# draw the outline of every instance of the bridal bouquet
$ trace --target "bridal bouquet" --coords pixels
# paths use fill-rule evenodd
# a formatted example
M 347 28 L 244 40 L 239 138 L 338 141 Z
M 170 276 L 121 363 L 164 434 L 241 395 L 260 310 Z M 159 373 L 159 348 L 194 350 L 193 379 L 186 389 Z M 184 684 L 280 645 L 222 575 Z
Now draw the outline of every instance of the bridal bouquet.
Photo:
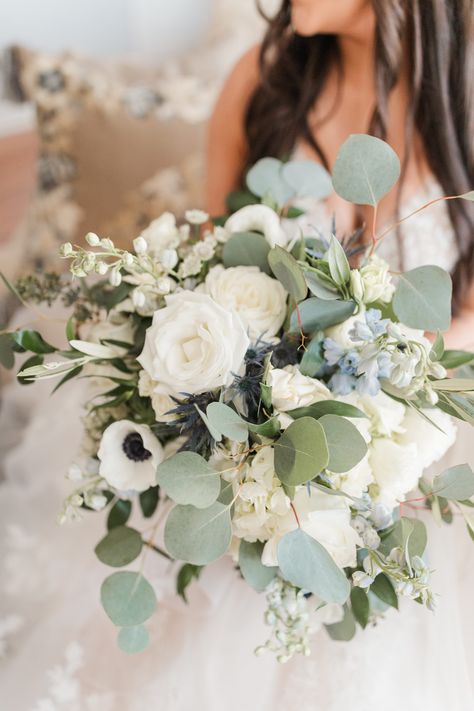
M 76 279 L 66 283 L 57 275 L 24 278 L 11 287 L 23 301 L 49 301 L 60 298 L 73 310 L 66 329 L 69 349 L 59 351 L 34 331 L 2 332 L 0 344 L 3 363 L 11 366 L 14 352 L 32 352 L 18 376 L 22 382 L 59 377 L 58 386 L 75 377 L 88 377 L 93 396 L 83 412 L 84 439 L 82 453 L 68 474 L 77 484 L 64 506 L 60 521 L 75 519 L 86 511 L 106 512 L 108 532 L 94 550 L 102 563 L 119 570 L 106 577 L 101 590 L 102 606 L 119 631 L 118 643 L 125 652 L 141 651 L 147 644 L 146 620 L 155 612 L 156 594 L 143 573 L 143 555 L 150 549 L 179 562 L 176 591 L 186 599 L 186 588 L 207 565 L 227 554 L 249 586 L 267 596 L 270 639 L 258 650 L 271 649 L 282 662 L 298 652 L 308 654 L 310 633 L 323 624 L 333 638 L 347 640 L 405 597 L 432 608 L 434 601 L 425 554 L 427 534 L 420 508 L 447 523 L 460 512 L 474 538 L 474 473 L 466 463 L 428 477 L 425 469 L 441 458 L 456 437 L 452 416 L 474 424 L 474 379 L 447 376 L 449 370 L 468 365 L 474 356 L 468 352 L 445 350 L 442 333 L 449 328 L 451 315 L 451 277 L 438 266 L 425 266 L 394 276 L 376 251 L 384 235 L 374 235 L 368 247 L 357 247 L 357 234 L 339 241 L 335 233 L 306 235 L 299 230 L 294 199 L 337 192 L 349 201 L 374 207 L 399 178 L 399 161 L 389 146 L 376 138 L 355 134 L 342 146 L 331 178 L 321 167 L 309 161 L 283 163 L 273 158 L 260 161 L 246 176 L 250 194 L 232 196 L 234 201 L 247 201 L 227 221 L 209 227 L 208 215 L 196 209 L 186 212 L 186 223 L 178 226 L 173 215 L 163 214 L 134 239 L 130 251 L 117 248 L 111 239 L 87 234 L 88 249 L 65 244 L 61 252 Z

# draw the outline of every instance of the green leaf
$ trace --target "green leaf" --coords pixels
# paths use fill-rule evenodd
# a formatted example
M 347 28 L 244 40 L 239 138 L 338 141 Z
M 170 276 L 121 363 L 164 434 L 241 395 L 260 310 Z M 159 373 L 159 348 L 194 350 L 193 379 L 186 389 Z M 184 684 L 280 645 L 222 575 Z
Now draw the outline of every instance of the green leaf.
M 278 545 L 278 561 L 283 577 L 291 583 L 308 592 L 312 592 L 325 602 L 345 603 L 350 593 L 350 584 L 344 573 L 335 563 L 327 551 L 322 545 L 299 528 L 284 535 Z
M 226 196 L 226 206 L 231 214 L 248 205 L 257 204 L 261 201 L 254 194 L 246 190 L 239 191 L 233 191 Z M 225 222 L 226 218 L 222 218 L 223 223 Z
M 187 602 L 186 591 L 189 586 L 194 579 L 198 579 L 202 570 L 202 566 L 199 566 L 186 563 L 180 569 L 177 576 L 176 589 L 177 594 L 181 596 L 184 601 Z
M 271 272 L 268 262 L 268 254 L 270 250 L 270 246 L 262 235 L 254 232 L 244 232 L 240 233 L 234 233 L 224 245 L 222 259 L 225 267 L 246 266 L 258 266 L 262 272 L 270 274 Z
M 300 372 L 304 375 L 311 377 L 314 377 L 324 363 L 325 361 L 322 352 L 322 340 L 315 336 L 310 342 L 304 353 L 299 366 Z
M 460 350 L 446 350 L 440 359 L 440 363 L 447 369 L 454 369 L 471 362 L 474 360 L 474 353 L 466 351 Z
M 275 471 L 279 479 L 288 486 L 297 486 L 311 480 L 321 472 L 328 465 L 329 455 L 325 434 L 322 425 L 316 420 L 309 417 L 304 417 L 292 423 L 274 444 L 274 461 Z
M 256 424 L 248 423 L 248 427 L 251 432 L 262 437 L 272 438 L 277 435 L 280 431 L 280 425 L 278 417 L 273 417 L 268 420 L 260 424 Z
M 467 397 L 454 393 L 441 393 L 441 396 L 438 402 L 438 408 L 447 413 L 464 421 L 465 421 L 474 426 L 474 403 Z
M 156 485 L 156 487 L 152 487 L 145 491 L 140 493 L 139 498 L 140 507 L 143 515 L 146 518 L 150 518 L 154 513 L 157 507 L 159 500 L 159 489 Z
M 248 425 L 234 409 L 223 403 L 219 402 L 212 402 L 207 406 L 206 413 L 209 422 L 213 430 L 230 439 L 239 442 L 245 442 L 248 437 Z
M 293 190 L 294 194 L 301 198 L 307 197 L 311 197 L 319 199 L 325 199 L 332 191 L 332 184 L 330 175 L 323 166 L 312 160 L 304 160 L 302 161 L 290 161 L 281 167 L 280 174 L 283 179 Z
M 435 477 L 433 483 L 433 493 L 438 496 L 441 496 L 449 500 L 460 501 L 471 498 L 474 494 L 474 473 L 468 464 L 462 464 L 450 468 L 441 474 Z
M 55 347 L 49 344 L 44 340 L 39 332 L 31 330 L 21 330 L 12 332 L 11 336 L 15 342 L 25 350 L 38 354 L 44 354 L 53 353 L 57 351 Z
M 366 627 L 369 619 L 370 609 L 370 604 L 367 592 L 358 587 L 353 587 L 350 596 L 352 612 L 356 620 L 363 629 Z
M 441 380 L 431 382 L 432 388 L 439 391 L 448 392 L 465 392 L 474 391 L 474 379 L 458 378 L 449 378 Z
M 375 207 L 380 200 L 388 193 L 398 180 L 400 173 L 400 162 L 397 155 L 389 145 L 380 139 L 363 134 L 353 134 L 342 145 L 337 155 L 333 170 L 332 179 L 334 190 L 347 201 L 360 205 L 370 205 Z
M 421 520 L 407 517 L 403 517 L 397 521 L 390 532 L 383 539 L 380 548 L 387 556 L 393 548 L 399 547 L 407 554 L 410 560 L 414 556 L 423 556 L 427 543 L 427 533 L 425 525 Z
M 352 418 L 367 418 L 367 415 L 361 410 L 353 405 L 333 400 L 322 400 L 311 405 L 288 411 L 288 415 L 295 419 L 308 416 L 318 419 L 326 415 L 335 415 Z
M 165 526 L 164 538 L 166 549 L 173 558 L 198 565 L 205 565 L 219 558 L 227 552 L 231 539 L 231 523 L 229 507 L 217 501 L 207 509 L 198 509 L 191 506 L 178 505 L 173 508 L 168 516 Z
M 271 386 L 270 386 L 262 382 L 260 384 L 261 401 L 264 407 L 268 410 L 272 407 L 272 398 L 271 394 L 272 390 Z
M 13 368 L 15 361 L 15 355 L 13 347 L 14 342 L 10 334 L 0 334 L 0 363 L 4 368 L 9 369 Z
M 343 619 L 337 623 L 324 625 L 330 637 L 335 641 L 348 641 L 352 640 L 356 633 L 356 628 L 355 619 L 352 610 L 347 606 L 345 606 Z
M 41 355 L 34 355 L 26 360 L 22 365 L 20 371 L 21 372 L 31 367 L 37 366 L 43 364 L 44 357 Z M 22 385 L 31 385 L 34 381 L 30 379 L 25 378 L 18 374 L 17 377 L 18 382 Z M 56 390 L 57 386 L 53 391 Z
M 392 583 L 388 577 L 383 573 L 379 573 L 370 587 L 371 592 L 375 594 L 378 598 L 388 605 L 398 609 L 398 598 Z
M 220 492 L 220 476 L 203 457 L 196 453 L 184 451 L 178 453 L 162 462 L 157 469 L 157 483 L 176 504 L 191 505 L 200 509 L 206 509 L 215 502 Z
M 110 530 L 127 523 L 131 513 L 132 505 L 131 501 L 119 499 L 110 510 L 107 521 L 107 528 Z
M 307 285 L 312 294 L 324 300 L 335 300 L 340 299 L 340 294 L 336 286 L 328 285 L 328 283 L 322 279 L 320 275 L 313 271 L 305 271 L 304 276 Z
M 348 472 L 360 462 L 367 453 L 367 445 L 364 439 L 356 427 L 345 418 L 337 415 L 329 414 L 321 417 L 319 421 L 323 427 L 326 437 L 329 453 L 329 461 L 327 468 L 331 471 L 337 473 Z
M 105 611 L 113 623 L 118 626 L 125 627 L 140 625 L 154 613 L 156 606 L 156 598 L 154 590 L 148 581 L 139 573 L 128 571 L 118 571 L 105 579 L 101 587 L 101 601 Z
M 149 634 L 147 629 L 142 625 L 137 625 L 135 626 L 125 627 L 120 630 L 117 639 L 118 645 L 121 650 L 127 654 L 132 654 L 139 653 L 145 650 L 149 643 Z
M 452 283 L 450 275 L 444 270 L 437 266 L 422 266 L 400 275 L 392 303 L 396 316 L 401 322 L 410 327 L 430 331 L 445 331 L 449 328 L 451 320 L 451 309 Z
M 137 558 L 141 551 L 143 543 L 140 533 L 134 529 L 124 526 L 118 526 L 109 531 L 107 535 L 98 543 L 95 549 L 95 553 L 100 561 L 105 564 L 114 567 L 123 567 L 127 565 Z
M 346 320 L 353 314 L 355 307 L 355 302 L 351 301 L 334 300 L 330 301 L 316 297 L 312 297 L 302 302 L 299 306 L 300 316 L 303 330 L 307 333 L 313 333 L 320 330 L 325 330 L 331 326 L 339 324 Z M 296 312 L 295 311 L 291 317 L 289 333 L 298 333 L 300 329 Z
M 282 162 L 275 158 L 267 157 L 259 160 L 248 172 L 246 178 L 246 183 L 249 190 L 260 197 L 264 197 L 270 194 L 275 201 L 280 205 L 285 203 L 294 195 L 294 191 L 283 178 L 282 173 Z
M 444 352 L 444 339 L 441 333 L 438 331 L 437 335 L 430 352 L 430 359 L 433 361 L 439 361 L 442 359 Z
M 271 249 L 268 254 L 268 262 L 273 273 L 290 295 L 298 302 L 304 299 L 307 294 L 307 287 L 303 272 L 295 259 L 283 248 L 276 246 Z
M 264 544 L 260 542 L 250 543 L 242 539 L 239 549 L 239 564 L 242 575 L 248 584 L 254 589 L 259 592 L 263 592 L 274 578 L 279 568 L 275 567 L 264 566 L 261 560 Z
M 339 241 L 332 235 L 330 240 L 330 244 L 327 256 L 331 276 L 335 283 L 341 286 L 345 285 L 350 279 L 350 268 L 349 263 L 343 248 Z

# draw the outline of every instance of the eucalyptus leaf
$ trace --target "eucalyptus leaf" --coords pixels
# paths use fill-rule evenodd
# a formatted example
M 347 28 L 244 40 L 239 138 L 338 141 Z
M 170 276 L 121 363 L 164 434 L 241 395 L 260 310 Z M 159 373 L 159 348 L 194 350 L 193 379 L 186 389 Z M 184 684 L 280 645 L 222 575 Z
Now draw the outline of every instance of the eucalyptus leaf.
M 294 190 L 285 180 L 282 174 L 282 162 L 276 158 L 266 157 L 261 159 L 253 166 L 249 170 L 246 177 L 246 183 L 249 190 L 254 194 L 260 197 L 264 197 L 269 194 L 280 206 L 288 201 L 294 194 Z
M 173 558 L 197 565 L 205 565 L 219 558 L 227 552 L 231 539 L 231 523 L 229 506 L 216 502 L 208 508 L 200 509 L 190 506 L 177 505 L 171 510 L 166 521 L 164 535 L 166 549 Z
M 348 599 L 351 586 L 343 571 L 338 567 L 324 547 L 300 528 L 299 528 L 284 535 L 278 545 L 278 561 L 283 577 L 291 583 L 305 591 L 313 593 L 325 602 L 343 604 Z
M 315 376 L 325 362 L 322 352 L 322 341 L 320 338 L 314 337 L 310 342 L 304 353 L 299 366 L 300 372 L 304 375 L 311 377 Z
M 280 172 L 281 176 L 284 180 L 293 190 L 296 195 L 301 198 L 310 197 L 317 199 L 325 199 L 332 191 L 332 184 L 330 175 L 323 166 L 312 160 L 303 160 L 301 161 L 291 161 L 283 165 Z
M 142 625 L 135 625 L 137 626 L 123 627 L 119 632 L 117 640 L 120 649 L 127 654 L 134 654 L 143 652 L 148 647 L 149 641 L 149 631 Z
M 327 256 L 331 277 L 337 285 L 342 286 L 348 282 L 350 278 L 350 268 L 349 263 L 343 248 L 339 241 L 332 235 L 330 240 L 330 244 Z
M 398 598 L 392 583 L 388 577 L 383 573 L 379 573 L 370 587 L 370 591 L 386 604 L 398 610 Z
M 268 262 L 273 273 L 290 295 L 298 302 L 305 298 L 307 294 L 307 287 L 303 272 L 295 259 L 283 248 L 276 246 L 271 249 L 268 254 Z
M 400 173 L 400 162 L 397 155 L 389 145 L 380 139 L 363 134 L 353 134 L 342 145 L 337 155 L 333 170 L 332 179 L 334 190 L 347 201 L 360 205 L 370 205 L 374 207 L 388 193 L 398 180 Z
M 319 421 L 323 427 L 326 437 L 329 453 L 329 461 L 327 467 L 331 472 L 339 473 L 348 472 L 360 462 L 367 453 L 367 445 L 364 439 L 356 427 L 344 417 L 332 414 L 328 414 L 321 417 Z
M 351 301 L 334 300 L 330 301 L 316 297 L 312 297 L 302 302 L 299 306 L 299 310 L 302 327 L 304 332 L 309 333 L 313 333 L 320 330 L 325 330 L 331 326 L 339 324 L 346 320 L 353 314 L 355 307 L 355 302 Z M 291 315 L 289 333 L 298 333 L 300 328 L 296 312 Z
M 339 623 L 327 624 L 325 626 L 330 637 L 335 641 L 348 641 L 352 640 L 356 633 L 356 628 L 355 619 L 352 610 L 347 606 L 345 606 L 343 619 Z
M 141 534 L 135 529 L 124 526 L 119 526 L 111 529 L 107 534 L 97 545 L 95 549 L 95 553 L 100 561 L 105 564 L 114 567 L 123 567 L 127 565 L 137 558 L 141 552 L 143 544 Z
M 305 271 L 304 275 L 307 286 L 313 295 L 324 300 L 333 300 L 340 299 L 340 294 L 336 286 L 329 286 L 315 271 Z
M 367 415 L 361 410 L 355 406 L 350 404 L 341 402 L 334 400 L 322 400 L 307 406 L 288 411 L 288 413 L 292 418 L 297 419 L 308 416 L 318 419 L 325 415 L 335 415 L 352 418 L 367 418 Z
M 441 496 L 449 500 L 461 501 L 465 499 L 470 499 L 474 494 L 474 473 L 468 464 L 462 464 L 450 468 L 441 474 L 435 477 L 433 483 L 433 493 L 437 496 Z
M 217 431 L 224 436 L 232 440 L 239 442 L 245 442 L 248 437 L 248 425 L 240 416 L 237 412 L 227 405 L 220 402 L 211 402 L 207 407 L 206 412 L 207 418 L 213 430 Z
M 220 492 L 220 476 L 203 457 L 196 453 L 185 451 L 176 454 L 160 463 L 157 469 L 157 483 L 176 504 L 191 505 L 200 509 L 206 509 L 215 502 Z
M 277 435 L 280 431 L 280 423 L 278 417 L 273 417 L 268 420 L 260 424 L 256 424 L 248 423 L 248 429 L 253 433 L 260 436 L 264 437 L 271 438 Z
M 105 579 L 101 587 L 101 601 L 105 611 L 113 623 L 118 626 L 124 627 L 140 625 L 148 619 L 154 613 L 156 606 L 156 597 L 153 588 L 141 573 L 126 571 L 118 571 Z
M 274 444 L 274 461 L 275 471 L 279 479 L 288 486 L 297 486 L 311 480 L 316 476 L 327 466 L 329 459 L 329 453 L 323 426 L 316 420 L 309 417 L 304 417 L 292 423 Z
M 394 311 L 399 321 L 412 328 L 421 329 L 429 331 L 446 331 L 449 327 L 451 320 L 451 307 L 452 283 L 450 275 L 444 270 L 437 266 L 428 265 L 417 268 L 400 275 L 392 303 Z
M 258 541 L 253 544 L 242 539 L 239 549 L 239 566 L 242 574 L 247 583 L 254 589 L 259 592 L 263 592 L 274 578 L 277 572 L 278 568 L 263 565 L 261 560 L 264 544 Z
M 225 244 L 223 250 L 222 260 L 225 267 L 248 266 L 255 266 L 265 273 L 270 274 L 271 272 L 268 262 L 268 254 L 270 250 L 270 246 L 266 240 L 261 234 L 252 232 L 233 233 Z

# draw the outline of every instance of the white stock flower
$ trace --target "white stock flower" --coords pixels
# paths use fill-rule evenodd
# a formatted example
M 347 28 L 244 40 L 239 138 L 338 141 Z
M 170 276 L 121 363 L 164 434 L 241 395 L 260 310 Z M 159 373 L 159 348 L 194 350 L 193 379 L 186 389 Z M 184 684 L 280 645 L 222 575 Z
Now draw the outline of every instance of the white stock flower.
M 248 205 L 242 208 L 229 217 L 225 224 L 225 229 L 231 233 L 237 232 L 256 231 L 262 232 L 266 240 L 272 247 L 277 246 L 286 247 L 288 238 L 281 225 L 280 219 L 276 212 L 271 208 L 265 205 L 258 204 L 256 205 Z
M 185 219 L 190 223 L 196 225 L 201 225 L 205 223 L 209 220 L 209 215 L 208 213 L 198 209 L 193 209 L 185 211 Z
M 261 336 L 268 337 L 276 335 L 282 325 L 285 318 L 287 293 L 279 281 L 260 271 L 258 267 L 239 266 L 226 269 L 221 265 L 217 265 L 210 270 L 205 281 L 205 290 L 214 300 L 226 309 L 232 309 L 238 313 L 252 340 Z
M 423 468 L 417 455 L 417 445 L 411 441 L 402 445 L 386 437 L 374 439 L 371 444 L 369 451 L 369 459 L 375 482 L 377 486 L 377 494 L 374 499 L 392 510 L 397 504 L 405 499 L 407 493 L 415 488 L 423 472 Z
M 337 474 L 330 472 L 328 474 L 332 486 L 337 489 L 342 491 L 352 497 L 359 498 L 365 493 L 374 479 L 369 460 L 369 455 L 367 454 L 360 462 L 347 472 Z
M 175 249 L 179 246 L 183 238 L 183 232 L 177 227 L 175 216 L 169 212 L 165 212 L 158 218 L 152 221 L 149 225 L 134 242 L 135 249 L 137 252 L 137 245 L 139 253 L 144 253 L 143 244 L 140 239 L 145 240 L 148 250 L 152 256 L 159 258 L 164 250 Z
M 168 393 L 161 391 L 160 384 L 153 380 L 145 370 L 139 371 L 138 388 L 139 394 L 144 397 L 150 397 L 152 406 L 154 411 L 157 422 L 170 422 L 175 419 L 175 415 L 168 412 L 175 408 L 176 404 L 172 399 Z
M 359 269 L 351 271 L 351 287 L 355 299 L 361 303 L 368 304 L 379 301 L 387 303 L 391 301 L 395 288 L 392 282 L 389 272 L 389 265 L 382 259 L 376 255 L 372 255 L 369 259 L 368 263 Z
M 307 406 L 319 401 L 333 399 L 332 393 L 329 390 L 323 383 L 313 378 L 303 375 L 297 365 L 289 365 L 282 369 L 274 368 L 270 368 L 267 378 L 267 385 L 271 386 L 272 390 L 272 403 L 275 409 L 282 412 L 290 411 L 297 408 Z
M 99 473 L 107 482 L 111 486 L 121 491 L 131 490 L 141 492 L 156 484 L 156 468 L 163 459 L 163 449 L 160 443 L 147 426 L 137 424 L 127 420 L 121 420 L 110 424 L 103 433 L 98 452 L 98 457 L 100 461 Z
M 234 312 L 224 309 L 207 295 L 187 291 L 183 291 L 166 297 L 166 307 L 158 310 L 154 313 L 152 325 L 147 329 L 144 348 L 137 360 L 152 379 L 160 383 L 162 391 L 170 394 L 183 392 L 196 394 L 231 384 L 234 375 L 241 370 L 245 354 L 249 345 L 249 339 L 239 318 Z

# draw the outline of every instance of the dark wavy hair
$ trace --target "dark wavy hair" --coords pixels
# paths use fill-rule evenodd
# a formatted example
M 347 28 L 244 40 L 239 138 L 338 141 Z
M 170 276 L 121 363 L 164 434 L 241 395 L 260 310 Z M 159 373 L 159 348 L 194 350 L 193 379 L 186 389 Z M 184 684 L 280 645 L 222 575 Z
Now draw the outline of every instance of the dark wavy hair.
M 399 194 L 415 130 L 421 138 L 428 163 L 446 195 L 460 194 L 474 188 L 474 0 L 372 0 L 376 17 L 375 78 L 377 101 L 367 132 L 383 139 L 387 136 L 388 100 L 401 69 L 403 53 L 409 62 L 411 98 L 406 124 L 406 153 L 399 189 Z M 298 141 L 303 140 L 313 148 L 327 168 L 326 156 L 314 137 L 309 124 L 309 114 L 323 88 L 329 69 L 336 63 L 342 73 L 337 36 L 325 34 L 303 37 L 294 33 L 290 26 L 291 0 L 284 0 L 275 17 L 267 18 L 268 26 L 260 51 L 260 81 L 248 104 L 245 123 L 248 145 L 247 166 L 251 165 L 263 156 L 288 157 Z M 453 200 L 446 203 L 459 246 L 460 256 L 453 273 L 455 305 L 460 306 L 474 275 L 474 205 L 462 200 Z

